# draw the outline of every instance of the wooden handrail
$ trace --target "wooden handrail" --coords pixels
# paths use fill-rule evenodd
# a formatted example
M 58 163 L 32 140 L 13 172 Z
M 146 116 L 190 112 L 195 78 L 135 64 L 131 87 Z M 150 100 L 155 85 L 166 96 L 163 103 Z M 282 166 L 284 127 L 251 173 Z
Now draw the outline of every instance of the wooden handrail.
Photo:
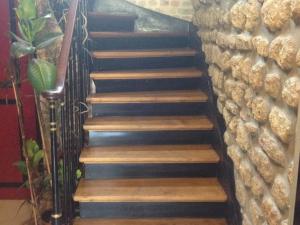
M 54 89 L 45 91 L 42 93 L 43 97 L 44 97 L 48 99 L 57 99 L 62 97 L 64 89 L 65 83 L 68 64 L 70 51 L 75 24 L 77 11 L 79 0 L 71 0 L 71 1 L 66 21 L 65 28 L 64 38 L 63 39 L 61 51 L 58 59 L 57 68 L 57 73 L 56 84 Z

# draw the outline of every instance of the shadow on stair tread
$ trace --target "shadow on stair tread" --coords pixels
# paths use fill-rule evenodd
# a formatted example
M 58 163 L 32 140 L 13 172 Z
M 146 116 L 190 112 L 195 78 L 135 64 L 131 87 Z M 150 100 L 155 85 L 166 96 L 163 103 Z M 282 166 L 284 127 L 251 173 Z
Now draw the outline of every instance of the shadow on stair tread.
M 226 221 L 225 219 L 205 218 L 157 218 L 131 219 L 123 218 L 121 219 L 76 219 L 74 225 L 227 225 Z

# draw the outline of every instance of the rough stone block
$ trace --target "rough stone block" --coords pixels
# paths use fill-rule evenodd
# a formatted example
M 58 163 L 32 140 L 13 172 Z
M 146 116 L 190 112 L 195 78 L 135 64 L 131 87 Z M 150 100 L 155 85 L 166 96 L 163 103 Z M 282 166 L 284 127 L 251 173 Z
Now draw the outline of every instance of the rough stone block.
M 268 57 L 269 55 L 269 43 L 268 39 L 265 38 L 261 36 L 256 36 L 252 38 L 252 42 L 253 46 L 255 49 L 258 55 L 265 57 Z
M 288 208 L 289 204 L 290 189 L 289 185 L 288 180 L 287 178 L 281 175 L 277 175 L 272 186 L 271 192 L 273 197 L 279 208 L 284 209 Z
M 290 0 L 265 0 L 261 10 L 262 18 L 264 23 L 269 30 L 274 32 L 282 29 L 286 23 L 290 20 L 292 15 L 291 2 Z
M 251 185 L 250 187 L 252 192 L 254 196 L 258 199 L 264 194 L 264 183 L 262 179 L 256 174 L 254 175 L 253 176 L 251 181 Z
M 249 82 L 253 88 L 258 89 L 262 87 L 264 83 L 264 78 L 267 72 L 267 66 L 265 62 L 261 60 L 262 61 L 257 62 L 252 68 L 251 73 L 249 76 Z
M 270 225 L 281 225 L 282 215 L 275 203 L 273 199 L 269 196 L 265 196 L 262 201 L 262 209 L 267 220 Z
M 254 169 L 248 159 L 243 159 L 240 163 L 238 170 L 240 176 L 242 180 L 246 187 L 251 187 L 253 174 L 254 173 Z
M 273 182 L 275 175 L 275 170 L 274 166 L 269 158 L 259 146 L 253 146 L 249 151 L 249 156 L 251 160 L 256 167 L 258 171 L 267 183 L 269 183 Z
M 277 73 L 270 73 L 266 75 L 264 83 L 264 87 L 266 92 L 271 96 L 275 98 L 276 98 L 280 95 L 281 91 L 281 85 L 282 87 L 281 80 L 281 76 Z
M 269 129 L 265 128 L 262 128 L 262 129 L 259 136 L 259 143 L 260 145 L 267 154 L 273 161 L 282 166 L 285 166 L 287 161 L 285 150 L 283 146 L 272 133 Z
M 255 225 L 262 224 L 265 220 L 262 210 L 258 204 L 255 199 L 251 199 L 249 205 L 250 216 L 251 220 Z
M 289 78 L 284 82 L 283 87 L 282 93 L 282 97 L 286 104 L 287 104 L 292 107 L 297 107 L 299 103 L 300 97 L 300 78 L 295 76 Z
M 271 58 L 275 60 L 280 67 L 284 70 L 289 70 L 293 68 L 295 66 L 296 62 L 296 57 L 298 50 L 298 45 L 296 40 L 294 36 L 289 35 L 287 36 L 279 36 L 272 41 L 270 45 L 269 54 Z
M 290 112 L 285 111 L 285 110 L 278 107 L 279 106 L 274 106 L 271 110 L 270 114 L 269 115 L 269 120 L 272 130 L 280 139 L 282 141 L 286 143 L 289 143 L 290 139 L 294 133 L 295 131 L 295 123 L 296 119 L 294 115 Z
M 271 109 L 271 105 L 269 99 L 265 98 L 267 97 L 258 96 L 254 98 L 251 105 L 252 112 L 255 120 L 260 121 L 258 122 L 263 122 L 268 120 L 269 114 Z

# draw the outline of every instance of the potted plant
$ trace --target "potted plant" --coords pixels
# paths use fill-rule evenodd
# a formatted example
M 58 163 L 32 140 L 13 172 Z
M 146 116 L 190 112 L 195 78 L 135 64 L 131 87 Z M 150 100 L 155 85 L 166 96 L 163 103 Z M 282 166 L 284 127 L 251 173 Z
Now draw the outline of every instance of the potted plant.
M 48 9 L 46 14 L 39 15 L 36 0 L 19 0 L 15 10 L 17 18 L 17 23 L 18 33 L 10 33 L 13 39 L 11 46 L 11 55 L 14 61 L 24 57 L 28 57 L 28 65 L 27 76 L 35 91 L 36 106 L 40 126 L 43 148 L 41 148 L 35 140 L 26 140 L 26 135 L 24 130 L 23 115 L 23 106 L 19 94 L 19 89 L 16 80 L 16 74 L 14 69 L 11 70 L 11 79 L 17 104 L 19 124 L 22 140 L 22 150 L 24 160 L 17 162 L 16 165 L 25 178 L 24 186 L 30 189 L 30 202 L 32 206 L 34 225 L 43 224 L 42 218 L 46 218 L 46 215 L 51 207 L 51 190 L 49 154 L 49 148 L 46 143 L 48 135 L 46 127 L 44 122 L 48 116 L 41 106 L 43 103 L 39 93 L 53 88 L 56 80 L 56 71 L 55 58 L 40 57 L 39 51 L 47 49 L 56 43 L 64 35 L 60 32 L 49 32 L 47 28 L 47 23 L 53 19 L 52 13 Z

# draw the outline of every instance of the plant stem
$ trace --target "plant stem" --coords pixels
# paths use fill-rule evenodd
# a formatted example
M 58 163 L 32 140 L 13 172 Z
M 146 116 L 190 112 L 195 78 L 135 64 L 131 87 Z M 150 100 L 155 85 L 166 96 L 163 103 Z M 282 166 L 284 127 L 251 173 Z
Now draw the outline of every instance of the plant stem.
M 47 172 L 50 176 L 51 174 L 49 159 L 48 153 L 49 147 L 49 142 L 47 138 L 47 130 L 45 124 L 45 120 L 44 116 L 42 112 L 42 108 L 40 103 L 40 99 L 39 95 L 35 92 L 35 100 L 37 111 L 38 118 L 41 134 L 42 143 L 44 152 L 44 160 L 46 167 Z M 52 185 L 51 181 L 50 180 L 50 185 Z
M 16 85 L 16 82 L 14 77 L 12 74 L 11 79 L 14 95 L 16 102 L 18 118 L 20 132 L 21 134 L 22 150 L 23 156 L 25 160 L 26 167 L 28 179 L 29 186 L 31 199 L 32 203 L 33 214 L 35 225 L 38 225 L 38 221 L 37 208 L 36 210 L 37 204 L 36 197 L 33 185 L 31 173 L 29 166 L 29 160 L 27 154 L 25 145 L 26 141 L 26 139 L 24 127 L 23 113 L 22 104 L 19 95 Z

